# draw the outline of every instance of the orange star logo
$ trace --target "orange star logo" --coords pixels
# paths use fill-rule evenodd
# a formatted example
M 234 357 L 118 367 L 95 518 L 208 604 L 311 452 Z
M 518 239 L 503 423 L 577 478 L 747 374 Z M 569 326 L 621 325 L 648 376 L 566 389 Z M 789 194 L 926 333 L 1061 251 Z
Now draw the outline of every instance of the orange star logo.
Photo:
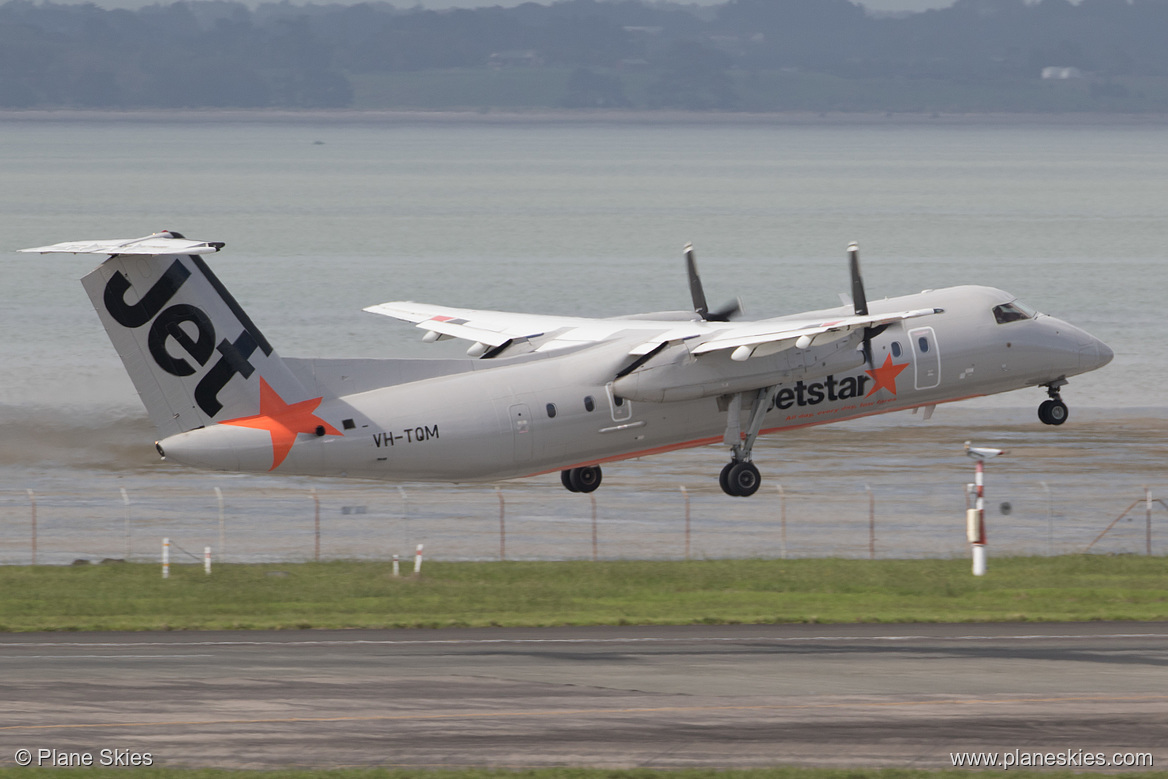
M 870 397 L 882 388 L 886 389 L 895 396 L 897 394 L 896 381 L 897 376 L 908 367 L 908 363 L 897 365 L 892 364 L 892 355 L 887 355 L 883 365 L 879 368 L 872 370 L 865 369 L 866 373 L 874 380 L 874 385 L 865 397 Z
M 224 424 L 266 430 L 270 432 L 273 449 L 273 470 L 285 460 L 299 433 L 316 433 L 318 428 L 323 428 L 324 432 L 335 435 L 344 435 L 313 413 L 322 401 L 320 397 L 288 405 L 261 376 L 260 381 L 260 414 L 220 422 Z

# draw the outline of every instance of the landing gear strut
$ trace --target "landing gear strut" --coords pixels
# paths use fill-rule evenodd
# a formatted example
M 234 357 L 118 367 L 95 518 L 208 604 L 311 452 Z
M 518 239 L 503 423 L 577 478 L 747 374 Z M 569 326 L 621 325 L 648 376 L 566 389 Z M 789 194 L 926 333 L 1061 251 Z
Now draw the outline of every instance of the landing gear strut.
M 561 479 L 563 486 L 571 492 L 582 493 L 591 493 L 600 486 L 602 479 L 602 474 L 600 466 L 585 466 L 561 471 Z
M 739 393 L 732 398 L 727 411 L 727 427 L 724 440 L 731 448 L 732 460 L 720 471 L 719 484 L 727 495 L 738 497 L 748 497 L 758 491 L 762 479 L 758 469 L 751 461 L 752 447 L 761 429 L 765 415 L 778 387 L 759 388 L 755 396 L 750 418 L 745 436 L 743 436 L 739 423 L 743 394 Z
M 1046 385 L 1049 399 L 1040 404 L 1038 411 L 1038 416 L 1041 422 L 1048 425 L 1061 425 L 1066 421 L 1069 415 L 1068 408 L 1061 398 L 1059 389 L 1068 382 L 1064 379 Z

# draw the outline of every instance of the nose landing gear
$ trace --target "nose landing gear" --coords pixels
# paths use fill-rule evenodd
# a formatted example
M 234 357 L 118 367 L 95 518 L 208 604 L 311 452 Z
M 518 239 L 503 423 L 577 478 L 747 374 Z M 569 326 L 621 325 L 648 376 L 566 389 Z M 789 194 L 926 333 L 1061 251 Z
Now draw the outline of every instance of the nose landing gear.
M 1046 385 L 1049 399 L 1040 404 L 1038 411 L 1038 416 L 1041 422 L 1048 425 L 1061 425 L 1066 421 L 1069 415 L 1068 408 L 1061 398 L 1060 388 L 1067 383 L 1064 378 Z

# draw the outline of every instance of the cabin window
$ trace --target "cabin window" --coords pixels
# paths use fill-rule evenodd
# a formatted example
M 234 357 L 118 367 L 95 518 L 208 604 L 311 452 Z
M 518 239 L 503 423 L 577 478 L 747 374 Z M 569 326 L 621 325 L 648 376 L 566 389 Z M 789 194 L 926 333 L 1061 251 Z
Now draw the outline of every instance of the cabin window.
M 918 344 L 919 350 L 922 354 L 929 352 L 929 343 L 927 337 L 922 336 L 918 340 Z
M 557 414 L 557 406 L 553 403 L 548 403 L 546 406 L 546 411 L 549 418 L 555 418 Z
M 1000 324 L 1031 319 L 1035 317 L 1035 312 L 1016 301 L 993 307 L 993 312 L 996 322 Z
M 893 341 L 891 344 L 891 353 L 894 358 L 899 358 L 902 353 L 902 347 L 898 341 Z
M 591 412 L 595 409 L 595 404 L 592 396 L 584 396 L 584 407 L 587 412 Z
M 613 403 L 615 407 L 619 407 L 623 406 L 625 401 L 623 397 L 618 396 L 614 395 L 613 398 Z

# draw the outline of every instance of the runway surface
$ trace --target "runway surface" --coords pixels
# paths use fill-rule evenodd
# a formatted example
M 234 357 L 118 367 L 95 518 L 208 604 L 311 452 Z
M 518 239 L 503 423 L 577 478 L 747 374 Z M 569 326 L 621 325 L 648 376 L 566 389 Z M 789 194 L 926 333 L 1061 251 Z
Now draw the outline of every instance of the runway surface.
M 19 749 L 100 754 L 103 749 L 149 754 L 154 765 L 272 768 L 287 766 L 470 766 L 735 767 L 777 765 L 951 767 L 952 752 L 1139 752 L 1168 757 L 1168 623 L 1090 623 L 1081 624 L 721 626 L 401 631 L 327 631 L 50 634 L 0 634 L 0 765 L 12 765 Z

